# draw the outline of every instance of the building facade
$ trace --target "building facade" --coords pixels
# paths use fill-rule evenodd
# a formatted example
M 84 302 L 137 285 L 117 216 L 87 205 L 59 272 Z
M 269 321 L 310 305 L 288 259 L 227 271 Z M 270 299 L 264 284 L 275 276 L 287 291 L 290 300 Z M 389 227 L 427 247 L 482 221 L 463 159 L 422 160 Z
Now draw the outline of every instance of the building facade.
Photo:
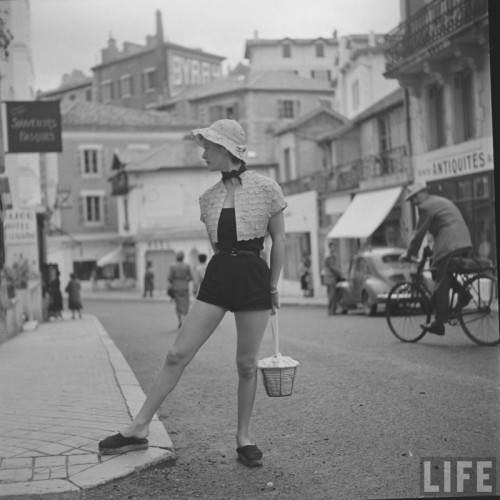
M 352 118 L 397 89 L 399 85 L 398 81 L 386 79 L 383 74 L 385 70 L 385 61 L 384 50 L 385 36 L 381 34 L 369 33 L 344 36 L 340 38 L 338 49 L 338 56 L 335 61 L 336 74 L 335 87 L 335 109 L 348 118 Z
M 263 165 L 276 162 L 274 146 L 274 132 L 280 127 L 310 113 L 322 104 L 327 107 L 331 107 L 333 102 L 333 90 L 327 82 L 302 77 L 282 71 L 266 71 L 262 72 L 250 72 L 247 76 L 228 77 L 220 80 L 202 89 L 190 91 L 168 102 L 164 108 L 176 116 L 192 119 L 208 124 L 218 119 L 225 118 L 236 119 L 246 131 L 249 165 Z
M 61 85 L 55 90 L 37 93 L 37 99 L 42 100 L 59 100 L 63 106 L 71 103 L 77 101 L 91 102 L 93 99 L 93 91 L 92 78 L 87 76 L 82 72 L 78 70 L 73 70 L 71 74 L 67 74 L 63 75 Z
M 117 105 L 139 109 L 155 108 L 161 105 L 187 88 L 198 87 L 208 84 L 222 76 L 222 62 L 225 58 L 201 50 L 186 47 L 164 40 L 161 13 L 156 11 L 156 35 L 146 37 L 146 46 L 125 42 L 120 51 L 114 38 L 110 38 L 107 47 L 101 51 L 102 58 L 101 63 L 92 68 L 95 100 L 102 103 Z
M 324 155 L 317 143 L 318 137 L 347 123 L 347 119 L 329 108 L 319 107 L 305 115 L 278 128 L 275 133 L 275 152 L 278 164 L 279 176 L 288 204 L 285 214 L 286 246 L 285 259 L 282 275 L 282 288 L 287 295 L 301 295 L 299 268 L 304 254 L 309 256 L 311 263 L 313 295 L 317 296 L 323 293 L 319 277 L 321 249 L 322 240 L 318 229 L 320 212 L 318 208 L 321 199 L 320 194 L 334 187 Z
M 6 146 L 3 135 L 0 139 L 0 180 L 2 187 L 2 201 L 0 208 L 0 301 L 0 342 L 20 331 L 26 318 L 37 321 L 42 320 L 42 290 L 41 269 L 45 261 L 45 244 L 44 231 L 46 212 L 42 191 L 40 187 L 41 175 L 40 155 L 36 153 L 5 153 Z M 30 4 L 29 0 L 0 2 L 0 30 L 3 48 L 8 41 L 7 50 L 0 49 L 0 100 L 5 101 L 34 101 L 34 74 L 32 56 Z M 8 204 L 4 194 L 8 185 Z M 22 226 L 29 237 L 23 237 Z
M 188 131 L 199 124 L 174 119 L 167 113 L 154 113 L 87 102 L 76 102 L 62 109 L 63 123 L 63 152 L 59 154 L 51 153 L 44 155 L 45 193 L 52 214 L 50 220 L 47 252 L 49 260 L 59 265 L 63 281 L 67 280 L 71 272 L 76 272 L 83 282 L 89 284 L 92 277 L 102 278 L 107 285 L 125 286 L 127 282 L 133 287 L 138 277 L 134 245 L 129 245 L 126 252 L 121 250 L 110 260 L 110 255 L 118 248 L 122 249 L 128 234 L 119 222 L 120 202 L 112 194 L 112 185 L 109 179 L 114 173 L 113 169 L 116 154 L 130 161 L 150 154 L 168 143 L 181 144 Z M 137 184 L 135 193 L 143 189 Z
M 408 102 L 411 119 L 411 137 L 412 159 L 415 181 L 426 182 L 432 192 L 445 196 L 457 204 L 470 228 L 475 252 L 496 261 L 494 166 L 492 128 L 491 84 L 488 29 L 489 25 L 487 0 L 468 1 L 462 0 L 423 1 L 401 2 L 402 23 L 387 35 L 387 55 L 386 77 L 396 79 L 408 90 Z
M 222 61 L 226 58 L 203 51 L 183 46 L 164 40 L 161 11 L 156 11 L 156 34 L 146 36 L 146 43 L 142 45 L 125 41 L 120 49 L 115 39 L 111 35 L 106 47 L 101 50 L 101 62 L 92 68 L 92 75 L 89 79 L 79 70 L 73 70 L 72 74 L 64 76 L 61 86 L 56 89 L 38 92 L 38 99 L 59 99 L 64 104 L 68 101 L 72 102 L 76 100 L 91 101 L 143 110 L 157 108 L 186 89 L 204 86 L 222 77 Z
M 403 201 L 403 189 L 411 180 L 412 175 L 407 142 L 404 90 L 398 89 L 351 120 L 336 114 L 336 120 L 329 123 L 329 130 L 315 134 L 315 171 L 282 184 L 288 200 L 292 199 L 303 204 L 303 197 L 308 191 L 315 199 L 317 225 L 309 228 L 310 234 L 305 238 L 312 242 L 311 253 L 317 252 L 312 260 L 313 290 L 320 295 L 325 293 L 320 283 L 320 272 L 328 242 L 332 241 L 336 244 L 339 266 L 346 275 L 352 258 L 358 250 L 372 246 L 403 246 L 411 230 L 411 214 L 408 206 Z M 287 221 L 287 230 L 300 224 L 301 212 L 297 210 L 288 217 L 297 217 L 297 221 Z M 305 135 L 303 130 L 289 131 L 296 134 L 300 139 Z M 301 242 L 301 248 L 309 246 Z M 302 168 L 303 160 L 297 170 Z
M 306 78 L 310 78 L 333 82 L 336 76 L 335 60 L 338 56 L 338 41 L 336 31 L 331 38 L 300 39 L 296 38 L 272 39 L 259 39 L 257 32 L 254 38 L 246 41 L 244 57 L 249 61 L 251 71 L 286 71 Z

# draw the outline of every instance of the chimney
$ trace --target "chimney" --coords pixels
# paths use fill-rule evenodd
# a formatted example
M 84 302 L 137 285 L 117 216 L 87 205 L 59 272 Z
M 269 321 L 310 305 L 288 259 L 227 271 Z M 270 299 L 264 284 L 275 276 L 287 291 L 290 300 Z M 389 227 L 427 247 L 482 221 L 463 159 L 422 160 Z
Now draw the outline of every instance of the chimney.
M 166 99 L 170 94 L 168 82 L 168 64 L 167 60 L 168 54 L 164 47 L 164 40 L 161 10 L 156 10 L 156 44 L 155 53 L 156 77 L 159 93 L 159 98 Z
M 118 56 L 118 50 L 116 42 L 111 33 L 109 35 L 108 44 L 107 48 L 101 50 L 102 60 L 103 63 L 110 61 L 117 58 Z
M 162 16 L 160 10 L 156 10 L 156 33 L 157 43 L 158 45 L 162 45 L 164 41 L 163 31 L 162 20 Z
M 254 30 L 254 39 L 257 39 L 255 40 L 259 39 L 259 34 L 258 30 Z

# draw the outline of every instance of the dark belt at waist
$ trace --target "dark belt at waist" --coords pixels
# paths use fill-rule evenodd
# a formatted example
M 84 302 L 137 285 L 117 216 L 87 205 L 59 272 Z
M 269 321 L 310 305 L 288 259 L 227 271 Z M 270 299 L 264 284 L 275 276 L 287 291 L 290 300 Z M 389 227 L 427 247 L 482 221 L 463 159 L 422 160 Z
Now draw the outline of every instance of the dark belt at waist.
M 242 250 L 233 249 L 231 250 L 219 250 L 218 254 L 221 255 L 239 256 L 256 257 L 260 257 L 260 251 Z

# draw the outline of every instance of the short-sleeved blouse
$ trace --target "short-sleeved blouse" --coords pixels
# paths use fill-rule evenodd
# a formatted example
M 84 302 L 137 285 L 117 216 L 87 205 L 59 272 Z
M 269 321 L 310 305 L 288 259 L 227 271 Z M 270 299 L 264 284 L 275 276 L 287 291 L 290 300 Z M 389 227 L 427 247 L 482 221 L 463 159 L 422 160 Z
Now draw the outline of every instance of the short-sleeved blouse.
M 236 231 L 237 241 L 259 238 L 266 236 L 269 219 L 278 212 L 287 206 L 284 196 L 280 187 L 273 179 L 258 174 L 253 171 L 245 171 L 241 176 L 242 184 L 236 184 L 234 196 L 234 207 L 236 223 Z M 227 191 L 223 182 L 220 181 L 203 193 L 200 199 L 201 221 L 205 223 L 210 240 L 214 243 L 218 242 L 217 229 Z

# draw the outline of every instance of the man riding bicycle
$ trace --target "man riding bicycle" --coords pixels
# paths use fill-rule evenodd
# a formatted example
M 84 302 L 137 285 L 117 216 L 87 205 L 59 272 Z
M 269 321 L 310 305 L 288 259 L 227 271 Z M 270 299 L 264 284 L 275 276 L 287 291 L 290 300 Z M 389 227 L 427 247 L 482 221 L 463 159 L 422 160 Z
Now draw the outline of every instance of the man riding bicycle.
M 448 270 L 450 260 L 454 257 L 470 254 L 472 246 L 470 232 L 460 211 L 454 203 L 443 197 L 429 194 L 426 184 L 416 183 L 408 187 L 408 192 L 405 200 L 410 201 L 418 207 L 419 216 L 415 232 L 409 245 L 407 252 L 400 257 L 401 260 L 408 260 L 417 256 L 423 240 L 427 232 L 431 234 L 434 241 L 432 253 L 433 266 L 435 270 L 435 287 L 431 300 L 435 315 L 435 321 L 421 325 L 425 331 L 439 335 L 445 335 L 445 327 L 449 314 L 449 292 L 451 287 L 455 290 L 460 291 L 460 285 Z

